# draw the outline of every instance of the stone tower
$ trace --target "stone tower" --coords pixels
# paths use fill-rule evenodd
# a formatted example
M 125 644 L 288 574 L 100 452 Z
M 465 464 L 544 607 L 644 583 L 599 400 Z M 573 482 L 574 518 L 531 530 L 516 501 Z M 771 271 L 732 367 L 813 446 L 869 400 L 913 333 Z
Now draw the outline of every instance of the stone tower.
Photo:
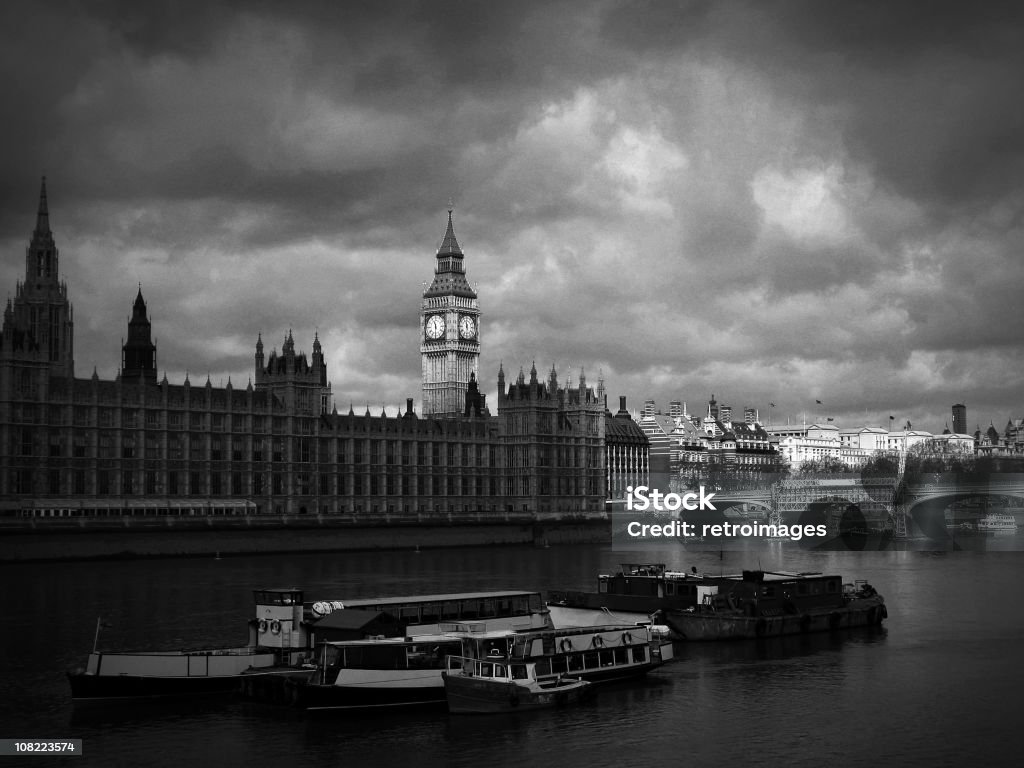
M 59 253 L 50 228 L 45 176 L 42 181 L 35 227 L 27 250 L 24 282 L 17 283 L 13 302 L 8 298 L 0 328 L 0 401 L 12 396 L 36 400 L 46 398 L 52 378 L 71 380 L 74 374 L 73 339 L 73 311 L 67 296 L 66 284 L 59 280 Z
M 441 245 L 436 254 L 435 275 L 429 287 L 423 294 L 420 317 L 420 346 L 422 366 L 422 411 L 424 416 L 445 418 L 462 415 L 466 407 L 466 396 L 471 379 L 477 378 L 480 352 L 480 312 L 476 293 L 466 279 L 463 253 L 454 234 L 451 209 L 449 210 L 447 229 Z
M 141 293 L 141 284 L 133 306 L 132 318 L 129 322 L 127 341 L 123 344 L 121 377 L 123 381 L 133 381 L 155 384 L 157 380 L 156 357 L 156 348 L 151 339 L 151 323 L 147 316 L 147 308 Z

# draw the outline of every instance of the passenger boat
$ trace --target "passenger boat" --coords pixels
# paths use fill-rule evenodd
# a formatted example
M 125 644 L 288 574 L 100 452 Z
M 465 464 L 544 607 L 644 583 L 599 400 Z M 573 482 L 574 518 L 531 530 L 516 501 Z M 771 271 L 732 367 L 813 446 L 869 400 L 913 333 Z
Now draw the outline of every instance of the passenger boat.
M 247 692 L 275 699 L 282 697 L 284 678 L 309 676 L 313 668 L 313 647 L 324 640 L 362 637 L 361 632 L 369 626 L 377 637 L 381 634 L 405 637 L 409 631 L 437 630 L 440 623 L 454 619 L 482 617 L 500 627 L 528 629 L 551 628 L 551 620 L 538 591 L 505 591 L 305 602 L 302 590 L 289 588 L 254 590 L 255 616 L 249 622 L 248 645 L 235 647 L 158 651 L 97 651 L 101 622 L 97 622 L 96 639 L 85 666 L 68 673 L 73 701 L 200 694 L 233 691 L 243 687 Z
M 305 710 L 356 709 L 442 704 L 446 701 L 443 677 L 448 656 L 479 659 L 497 656 L 521 663 L 534 663 L 537 680 L 545 684 L 562 676 L 578 677 L 593 683 L 640 676 L 672 659 L 672 648 L 643 627 L 606 626 L 557 630 L 488 630 L 484 625 L 451 627 L 440 635 L 328 642 L 317 648 L 317 672 L 307 679 L 286 679 L 287 702 Z
M 535 663 L 515 660 L 499 656 L 482 659 L 453 656 L 448 658 L 447 668 L 442 674 L 448 710 L 455 714 L 501 713 L 564 706 L 581 701 L 592 693 L 591 683 L 579 678 L 558 677 L 541 681 L 538 677 Z
M 983 532 L 991 532 L 1014 531 L 1019 527 L 1014 516 L 1009 514 L 990 513 L 987 514 L 977 522 L 977 530 Z
M 843 584 L 841 577 L 811 573 L 787 573 L 756 571 L 745 571 L 739 576 L 711 577 L 707 585 L 710 590 L 700 604 L 689 609 L 664 611 L 664 619 L 677 638 L 692 641 L 759 638 L 880 624 L 887 616 L 887 610 L 882 596 L 864 580 Z

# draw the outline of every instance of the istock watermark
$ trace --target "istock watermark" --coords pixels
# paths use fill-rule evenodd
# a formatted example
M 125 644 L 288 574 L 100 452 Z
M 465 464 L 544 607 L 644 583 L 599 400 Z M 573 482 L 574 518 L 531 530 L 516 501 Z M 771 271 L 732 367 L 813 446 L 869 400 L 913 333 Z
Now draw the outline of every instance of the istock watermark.
M 717 510 L 711 502 L 716 493 L 706 493 L 705 486 L 699 486 L 698 492 L 688 492 L 681 495 L 673 492 L 664 494 L 657 489 L 649 489 L 646 485 L 636 486 L 627 486 L 626 507 L 627 511 L 677 511 L 681 509 L 690 511 L 703 510 Z

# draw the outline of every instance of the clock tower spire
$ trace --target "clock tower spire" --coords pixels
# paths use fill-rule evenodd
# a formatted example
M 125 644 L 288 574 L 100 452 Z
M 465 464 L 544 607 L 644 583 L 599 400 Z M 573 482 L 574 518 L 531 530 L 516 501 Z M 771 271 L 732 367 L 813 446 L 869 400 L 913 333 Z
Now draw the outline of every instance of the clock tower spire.
M 437 253 L 433 280 L 422 296 L 420 319 L 420 347 L 422 366 L 422 414 L 429 417 L 454 417 L 464 414 L 469 383 L 478 373 L 480 346 L 480 312 L 476 293 L 466 278 L 463 253 L 455 236 L 452 215 L 454 210 L 448 209 L 447 229 Z

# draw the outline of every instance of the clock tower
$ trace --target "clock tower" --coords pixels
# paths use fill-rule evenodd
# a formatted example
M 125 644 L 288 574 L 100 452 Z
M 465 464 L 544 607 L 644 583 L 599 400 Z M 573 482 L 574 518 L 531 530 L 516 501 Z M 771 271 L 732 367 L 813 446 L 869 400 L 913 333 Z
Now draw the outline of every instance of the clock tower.
M 469 380 L 477 377 L 480 351 L 480 312 L 476 293 L 469 284 L 465 276 L 464 257 L 453 232 L 452 210 L 448 210 L 447 230 L 436 255 L 435 276 L 423 295 L 420 316 L 420 346 L 422 366 L 422 414 L 427 417 L 454 417 L 464 414 Z

